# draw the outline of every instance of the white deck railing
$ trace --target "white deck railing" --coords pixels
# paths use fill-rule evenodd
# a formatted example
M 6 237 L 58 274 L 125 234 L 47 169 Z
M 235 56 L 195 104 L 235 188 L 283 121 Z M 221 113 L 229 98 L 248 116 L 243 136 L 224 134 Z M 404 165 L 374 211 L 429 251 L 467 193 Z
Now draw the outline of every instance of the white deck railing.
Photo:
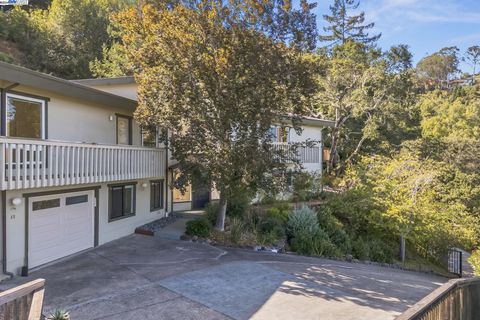
M 282 151 L 288 158 L 297 160 L 301 163 L 321 163 L 321 153 L 320 155 L 321 150 L 320 146 L 316 145 L 312 146 L 299 146 L 301 145 L 295 146 L 290 143 L 282 143 L 276 142 L 272 143 L 274 150 Z
M 165 174 L 165 150 L 149 148 L 129 146 L 91 144 L 9 138 L 2 137 L 0 141 L 0 180 L 1 190 L 8 190 L 72 185 L 140 179 L 155 178 L 163 178 Z

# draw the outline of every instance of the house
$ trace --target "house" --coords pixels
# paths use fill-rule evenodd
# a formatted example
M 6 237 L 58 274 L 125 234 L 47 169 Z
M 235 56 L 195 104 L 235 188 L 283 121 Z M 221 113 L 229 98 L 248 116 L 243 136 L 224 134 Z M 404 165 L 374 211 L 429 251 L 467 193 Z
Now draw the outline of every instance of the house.
M 27 274 L 29 270 L 66 256 L 94 247 L 133 233 L 136 227 L 165 216 L 170 212 L 201 207 L 207 202 L 218 198 L 218 193 L 209 186 L 192 184 L 185 193 L 169 188 L 169 183 L 173 180 L 178 169 L 161 143 L 154 137 L 146 135 L 132 117 L 137 104 L 136 85 L 132 77 L 69 81 L 17 66 L 0 62 L 0 172 L 1 242 L 2 269 L 4 274 Z M 300 151 L 299 156 L 308 171 L 322 171 L 322 128 L 333 124 L 328 121 L 307 117 L 304 121 L 304 133 L 300 136 L 284 127 L 276 127 L 276 145 L 288 148 L 288 142 L 309 138 L 320 141 L 317 145 Z
M 314 145 L 306 147 L 298 147 L 298 157 L 305 171 L 321 173 L 322 171 L 324 153 L 323 152 L 323 129 L 327 127 L 333 127 L 335 122 L 327 120 L 311 117 L 304 117 L 302 120 L 302 130 L 301 134 L 297 134 L 293 128 L 279 124 L 272 127 L 273 144 L 275 148 L 289 149 L 293 143 L 305 142 L 307 140 L 315 141 Z M 200 182 L 194 182 L 188 186 L 183 194 L 180 190 L 173 189 L 169 203 L 170 204 L 169 211 L 179 211 L 203 208 L 207 202 L 212 201 L 219 200 L 219 194 L 216 190 L 204 185 Z M 131 99 L 137 100 L 137 86 L 134 77 L 120 77 L 116 78 L 105 78 L 74 80 L 77 83 L 110 93 L 122 96 Z M 176 161 L 169 156 L 168 165 L 168 176 L 169 182 L 174 179 L 176 168 Z

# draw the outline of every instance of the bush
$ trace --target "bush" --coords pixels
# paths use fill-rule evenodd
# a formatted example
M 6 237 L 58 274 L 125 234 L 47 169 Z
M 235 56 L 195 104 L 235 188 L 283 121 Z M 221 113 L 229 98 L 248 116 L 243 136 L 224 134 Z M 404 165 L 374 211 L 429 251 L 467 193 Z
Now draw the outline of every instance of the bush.
M 352 255 L 356 258 L 360 260 L 368 260 L 369 258 L 369 248 L 365 241 L 360 237 L 353 241 L 352 246 Z
M 61 310 L 56 310 L 45 319 L 47 320 L 70 320 L 70 316 L 68 312 Z
M 286 224 L 288 220 L 289 214 L 291 211 L 290 205 L 287 203 L 281 203 L 276 206 L 268 209 L 267 209 L 266 213 L 267 217 L 272 218 L 278 219 L 279 220 L 284 224 Z
M 227 215 L 231 217 L 242 217 L 246 212 L 249 207 L 250 207 L 252 199 L 250 195 L 247 191 L 243 190 L 239 190 L 230 197 L 227 202 Z
M 212 224 L 210 225 L 214 225 L 216 224 L 217 216 L 218 216 L 219 204 L 215 202 L 216 203 L 209 202 L 205 208 L 205 216 L 207 220 Z
M 212 228 L 212 224 L 210 222 L 207 218 L 201 218 L 193 220 L 187 222 L 186 227 L 186 234 L 191 236 L 195 236 L 202 237 L 204 238 L 209 236 Z
M 235 217 L 231 219 L 230 223 L 230 227 L 231 239 L 232 243 L 237 244 L 240 242 L 243 233 L 245 229 L 245 225 L 243 221 L 239 218 Z
M 296 210 L 289 215 L 289 219 L 287 223 L 287 233 L 290 239 L 290 245 L 293 250 L 303 254 L 312 255 L 320 255 L 337 256 L 341 254 L 338 249 L 331 241 L 328 235 L 319 225 L 316 213 L 311 209 L 307 207 L 303 207 L 302 209 Z
M 391 247 L 385 242 L 381 240 L 377 239 L 372 239 L 368 241 L 369 253 L 369 259 L 372 261 L 387 263 L 392 263 L 393 261 L 393 257 L 394 253 Z
M 472 266 L 474 270 L 474 274 L 479 277 L 480 273 L 480 250 L 476 249 L 478 250 L 474 250 L 471 255 L 468 259 L 468 261 Z
M 267 217 L 267 218 L 260 222 L 258 228 L 258 230 L 260 234 L 273 232 L 273 233 L 276 237 L 278 239 L 285 237 L 285 230 L 284 225 L 282 221 L 276 218 L 271 217 Z

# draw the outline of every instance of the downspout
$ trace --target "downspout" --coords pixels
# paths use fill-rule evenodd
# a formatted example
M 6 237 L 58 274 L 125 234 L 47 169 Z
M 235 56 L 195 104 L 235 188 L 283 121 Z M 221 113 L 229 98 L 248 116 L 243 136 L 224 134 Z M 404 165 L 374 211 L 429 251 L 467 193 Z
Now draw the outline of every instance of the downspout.
M 168 175 L 169 169 L 168 171 L 169 166 L 168 161 L 169 163 L 168 150 L 168 129 L 166 133 L 165 148 L 165 196 L 165 215 L 167 218 L 169 214 L 168 207 L 168 202 L 169 194 L 168 189 L 169 191 L 168 182 Z

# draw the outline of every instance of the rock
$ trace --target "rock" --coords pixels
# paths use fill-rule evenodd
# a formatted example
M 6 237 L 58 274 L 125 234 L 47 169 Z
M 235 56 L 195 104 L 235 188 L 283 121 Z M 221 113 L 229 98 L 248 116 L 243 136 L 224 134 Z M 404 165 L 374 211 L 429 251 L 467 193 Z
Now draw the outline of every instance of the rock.
M 180 240 L 186 241 L 190 241 L 191 240 L 191 236 L 184 234 L 180 236 Z
M 354 257 L 350 254 L 348 254 L 345 256 L 345 260 L 348 262 L 352 262 L 353 258 Z
M 256 251 L 261 251 L 262 249 L 262 247 L 260 246 L 255 246 L 254 249 Z
M 196 242 L 196 240 L 197 242 L 199 238 L 198 237 L 198 236 L 193 236 L 192 239 L 192 241 Z

